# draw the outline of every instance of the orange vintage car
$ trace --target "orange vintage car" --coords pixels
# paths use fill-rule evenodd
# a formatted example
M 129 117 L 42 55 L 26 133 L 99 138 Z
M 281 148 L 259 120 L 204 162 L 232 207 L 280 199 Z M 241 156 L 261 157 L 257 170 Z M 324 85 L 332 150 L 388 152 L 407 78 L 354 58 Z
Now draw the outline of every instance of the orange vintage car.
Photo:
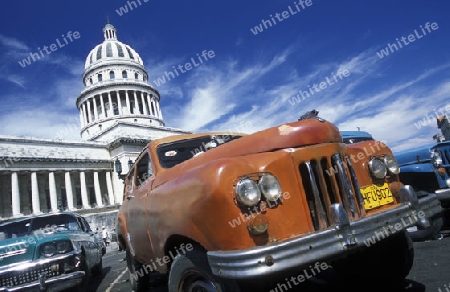
M 430 224 L 426 219 L 442 210 L 435 194 L 419 200 L 412 188 L 401 184 L 398 178 L 398 166 L 388 147 L 367 146 L 370 150 L 344 144 L 336 126 L 318 116 L 315 110 L 296 121 L 267 129 L 250 135 L 221 132 L 171 136 L 153 141 L 140 154 L 125 179 L 124 198 L 117 220 L 118 241 L 122 249 L 126 250 L 130 279 L 134 291 L 147 291 L 151 278 L 161 274 L 167 274 L 169 291 L 241 291 L 251 283 L 264 283 L 265 288 L 279 280 L 284 287 L 295 285 L 331 266 L 344 277 L 364 277 L 369 274 L 378 274 L 376 282 L 401 283 L 411 270 L 413 256 L 412 245 L 405 231 L 409 226 Z M 284 276 L 298 274 L 293 283 Z

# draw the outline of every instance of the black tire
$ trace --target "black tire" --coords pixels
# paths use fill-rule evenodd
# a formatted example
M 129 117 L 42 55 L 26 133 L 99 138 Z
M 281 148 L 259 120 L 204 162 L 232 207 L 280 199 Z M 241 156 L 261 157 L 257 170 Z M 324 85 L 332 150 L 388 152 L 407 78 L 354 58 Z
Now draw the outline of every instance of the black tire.
M 213 275 L 208 262 L 205 252 L 198 250 L 187 251 L 185 254 L 178 254 L 173 261 L 169 275 L 168 286 L 168 292 L 187 292 L 196 291 L 219 292 L 239 292 L 240 290 L 236 282 L 231 280 L 222 279 Z
M 398 287 L 402 288 L 409 273 L 413 265 L 414 257 L 414 251 L 411 239 L 406 231 L 393 235 L 386 239 L 384 239 L 369 247 L 365 247 L 363 251 L 351 255 L 346 258 L 333 263 L 332 266 L 341 277 L 346 281 L 353 281 L 356 279 L 363 279 L 370 275 L 376 275 L 381 280 L 376 282 L 381 287 Z
M 92 274 L 95 275 L 102 275 L 103 271 L 103 267 L 102 256 L 100 259 L 100 262 L 92 268 Z
M 436 238 L 441 230 L 444 223 L 443 217 L 439 217 L 434 219 L 430 219 L 431 223 L 430 227 L 424 230 L 408 231 L 411 238 L 414 242 L 424 241 Z
M 68 290 L 70 291 L 79 292 L 87 292 L 89 291 L 88 286 L 89 288 L 90 275 L 90 271 L 86 262 L 84 251 L 83 250 L 80 261 L 81 265 L 81 270 L 85 272 L 85 275 L 81 283 L 77 286 L 72 289 Z
M 131 254 L 127 248 L 126 253 L 127 265 L 129 273 L 129 277 L 130 283 L 132 287 L 132 291 L 137 292 L 144 292 L 149 290 L 150 284 L 150 276 L 148 270 L 144 269 L 144 265 L 135 259 Z

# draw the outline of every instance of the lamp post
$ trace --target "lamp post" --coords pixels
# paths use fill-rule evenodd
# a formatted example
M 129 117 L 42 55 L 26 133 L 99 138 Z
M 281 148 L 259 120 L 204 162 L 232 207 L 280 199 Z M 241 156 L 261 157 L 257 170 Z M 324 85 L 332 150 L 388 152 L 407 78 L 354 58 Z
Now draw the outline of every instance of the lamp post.
M 122 165 L 119 159 L 116 159 L 114 163 L 114 167 L 116 172 L 117 172 L 119 179 L 124 180 L 125 180 L 126 174 L 122 174 Z M 130 170 L 131 169 L 133 165 L 133 162 L 130 158 L 128 161 L 128 170 Z

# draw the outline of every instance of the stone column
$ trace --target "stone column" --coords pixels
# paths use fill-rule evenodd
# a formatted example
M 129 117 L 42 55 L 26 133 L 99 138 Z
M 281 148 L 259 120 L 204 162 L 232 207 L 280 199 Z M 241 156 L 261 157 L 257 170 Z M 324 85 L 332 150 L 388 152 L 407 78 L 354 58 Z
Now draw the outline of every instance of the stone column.
M 39 190 L 37 177 L 37 173 L 36 172 L 32 172 L 31 175 L 31 181 L 32 201 L 32 206 L 33 214 L 37 214 L 41 213 L 40 205 Z
M 20 195 L 19 186 L 18 173 L 16 172 L 12 172 L 11 175 L 11 182 L 12 202 L 12 213 L 13 217 L 21 215 L 20 210 Z
M 114 110 L 111 96 L 111 92 L 108 92 L 108 102 L 110 106 L 109 108 L 109 112 L 108 116 L 114 116 Z
M 91 104 L 89 99 L 86 100 L 87 104 L 88 116 L 89 122 L 93 122 L 91 110 Z
M 82 110 L 82 107 L 80 107 L 79 115 L 81 128 L 83 128 L 85 126 L 84 121 Z
M 131 114 L 131 109 L 129 97 L 127 89 L 125 92 L 126 96 L 126 105 L 127 109 L 126 114 Z
M 90 209 L 89 201 L 87 195 L 86 179 L 84 171 L 80 171 L 80 180 L 81 194 L 82 204 L 84 209 Z
M 104 118 L 106 118 L 106 114 L 104 102 L 103 97 L 103 93 L 101 93 L 100 96 L 101 109 L 103 117 Z
M 139 105 L 136 91 L 134 90 L 133 89 L 133 93 L 135 104 L 134 114 L 140 114 Z
M 152 102 L 151 99 L 150 94 L 146 93 L 147 103 L 150 116 L 151 115 L 153 115 L 151 106 Z
M 98 173 L 96 170 L 94 173 L 94 189 L 95 193 L 96 201 L 98 207 L 103 207 L 102 197 L 101 192 Z
M 143 108 L 143 114 L 148 115 L 148 113 L 149 115 L 147 106 L 146 101 L 144 96 L 144 92 L 141 92 L 141 97 Z
M 50 196 L 51 210 L 52 212 L 56 212 L 58 211 L 57 200 L 56 181 L 55 180 L 54 172 L 49 172 L 49 190 Z
M 122 104 L 120 96 L 120 92 L 119 91 L 115 92 L 117 93 L 117 99 L 118 107 L 119 115 L 122 115 L 123 111 Z
M 69 210 L 73 210 L 75 209 L 73 203 L 73 191 L 71 178 L 70 173 L 69 171 L 65 172 L 65 184 L 67 201 L 67 205 Z
M 115 203 L 113 188 L 111 176 L 111 172 L 106 172 L 106 178 L 107 190 L 108 194 L 109 202 L 110 205 L 114 205 Z
M 95 96 L 92 97 L 93 102 L 94 112 L 94 116 L 95 120 L 98 120 L 98 111 L 97 104 Z
M 162 121 L 163 117 L 162 119 L 162 113 L 160 109 L 159 102 L 157 101 L 154 103 L 156 104 L 156 108 L 157 114 Z
M 82 104 L 83 114 L 85 125 L 89 124 L 88 123 L 88 120 L 86 110 L 86 104 L 84 103 Z

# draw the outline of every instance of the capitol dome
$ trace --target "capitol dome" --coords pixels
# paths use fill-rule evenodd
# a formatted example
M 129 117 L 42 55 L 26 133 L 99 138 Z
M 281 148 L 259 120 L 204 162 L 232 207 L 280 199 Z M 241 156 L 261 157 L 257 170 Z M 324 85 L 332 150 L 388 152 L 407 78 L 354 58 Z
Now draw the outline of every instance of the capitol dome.
M 104 42 L 96 46 L 88 55 L 86 59 L 85 66 L 86 72 L 91 66 L 95 67 L 105 62 L 112 61 L 116 63 L 121 60 L 128 62 L 135 63 L 138 65 L 143 66 L 143 62 L 141 58 L 137 52 L 129 46 L 119 41 L 118 42 L 116 31 L 113 25 L 108 24 L 103 28 L 104 38 Z
M 131 47 L 117 40 L 116 30 L 113 25 L 107 24 L 103 29 L 104 41 L 91 50 L 86 59 L 85 68 L 82 78 L 85 87 L 78 96 L 76 104 L 80 114 L 81 136 L 83 140 L 92 141 L 112 141 L 118 138 L 146 136 L 151 131 L 159 132 L 165 126 L 160 107 L 160 94 L 148 81 L 148 73 L 139 54 Z

